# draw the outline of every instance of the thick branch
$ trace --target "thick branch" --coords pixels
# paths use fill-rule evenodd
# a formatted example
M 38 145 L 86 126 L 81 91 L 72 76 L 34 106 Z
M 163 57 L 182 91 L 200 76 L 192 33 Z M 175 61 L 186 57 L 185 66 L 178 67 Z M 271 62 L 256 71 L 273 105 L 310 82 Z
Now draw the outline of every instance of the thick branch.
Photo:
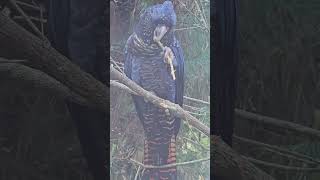
M 1 159 L 0 163 L 0 167 L 9 168 L 15 169 L 14 170 L 16 174 L 23 174 L 26 179 L 43 180 L 57 180 L 56 178 L 50 177 L 49 177 L 40 171 L 38 168 L 34 167 L 30 164 L 26 164 L 26 163 L 15 159 L 15 157 L 13 156 L 8 152 L 1 150 L 0 151 L 0 159 Z
M 246 159 L 244 159 L 241 155 L 234 151 L 219 138 L 215 136 L 211 136 L 211 150 L 212 156 L 214 161 L 212 169 L 214 174 L 224 180 L 236 180 L 234 179 L 241 180 L 274 180 L 274 178 L 269 175 L 255 166 Z
M 21 64 L 11 63 L 0 63 L 0 77 L 4 77 L 9 78 L 13 80 L 17 80 L 26 82 L 28 85 L 33 86 L 36 88 L 40 88 L 57 96 L 61 98 L 70 100 L 79 104 L 86 105 L 90 104 L 86 101 L 86 100 L 77 94 L 73 92 L 67 87 L 58 81 L 44 73 L 38 70 L 25 66 Z M 5 61 L 9 62 L 11 60 L 7 60 L 0 57 L 0 61 Z
M 28 59 L 31 64 L 68 87 L 72 91 L 84 98 L 89 102 L 96 105 L 99 109 L 103 110 L 109 114 L 109 88 L 108 88 L 89 74 L 83 71 L 64 56 L 59 53 L 48 44 L 33 35 L 24 29 L 9 18 L 0 13 L 0 54 L 4 54 L 10 57 L 14 57 L 16 59 Z
M 302 135 L 308 136 L 313 138 L 320 139 L 320 131 L 307 127 L 297 124 L 282 120 L 257 114 L 253 113 L 238 109 L 235 110 L 237 116 L 241 119 L 244 119 L 257 122 L 268 125 L 273 126 L 279 128 L 287 129 L 298 133 Z

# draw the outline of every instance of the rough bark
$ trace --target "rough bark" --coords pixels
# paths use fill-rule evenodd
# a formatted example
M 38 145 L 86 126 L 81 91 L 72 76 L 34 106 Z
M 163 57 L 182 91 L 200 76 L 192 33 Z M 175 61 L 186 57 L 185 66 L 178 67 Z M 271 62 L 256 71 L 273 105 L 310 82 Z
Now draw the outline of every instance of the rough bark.
M 58 180 L 58 179 L 54 177 L 50 177 L 44 173 L 42 172 L 36 167 L 30 164 L 28 164 L 22 161 L 16 160 L 14 156 L 13 156 L 8 152 L 1 150 L 0 151 L 0 159 L 1 159 L 0 163 L 0 167 L 9 168 L 14 170 L 15 172 L 15 174 L 23 174 L 25 179 L 44 180 Z M 18 178 L 22 178 L 21 176 Z
M 39 70 L 31 68 L 27 66 L 21 64 L 13 63 L 8 63 L 10 61 L 0 57 L 0 62 L 3 61 L 5 60 L 7 63 L 2 63 L 0 63 L 0 77 L 5 78 L 19 82 L 23 82 L 23 84 L 27 84 L 32 87 L 41 89 L 54 95 L 60 98 L 69 100 L 82 105 L 89 105 L 88 101 L 82 97 L 77 94 L 73 92 L 67 87 L 58 81 Z
M 48 42 L 41 40 L 24 29 L 9 18 L 0 13 L 0 55 L 22 59 L 28 59 L 32 65 L 64 84 L 72 91 L 78 94 L 89 101 L 94 103 L 98 108 L 106 112 L 109 112 L 109 89 L 104 84 L 97 80 L 89 74 L 84 72 L 77 66 L 50 46 Z
M 255 166 L 247 160 L 242 157 L 238 153 L 234 151 L 219 138 L 216 136 L 211 136 L 211 148 L 210 152 L 213 158 L 213 165 L 212 169 L 214 174 L 220 179 L 217 180 L 236 180 L 234 179 L 241 180 L 276 180 L 266 173 Z

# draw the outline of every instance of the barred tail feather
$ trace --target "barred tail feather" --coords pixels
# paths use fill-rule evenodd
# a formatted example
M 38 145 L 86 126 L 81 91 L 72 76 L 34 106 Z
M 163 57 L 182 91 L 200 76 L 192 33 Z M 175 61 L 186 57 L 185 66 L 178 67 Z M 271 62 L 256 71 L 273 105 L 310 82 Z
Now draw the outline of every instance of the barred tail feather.
M 144 161 L 143 161 L 145 165 L 153 165 L 158 166 L 172 164 L 176 163 L 176 139 L 174 135 L 169 142 L 163 143 L 150 140 L 145 140 L 144 153 Z M 144 172 L 142 180 L 177 180 L 177 170 L 176 166 L 172 167 L 156 169 L 146 169 Z M 163 152 L 159 152 L 159 148 L 161 151 Z

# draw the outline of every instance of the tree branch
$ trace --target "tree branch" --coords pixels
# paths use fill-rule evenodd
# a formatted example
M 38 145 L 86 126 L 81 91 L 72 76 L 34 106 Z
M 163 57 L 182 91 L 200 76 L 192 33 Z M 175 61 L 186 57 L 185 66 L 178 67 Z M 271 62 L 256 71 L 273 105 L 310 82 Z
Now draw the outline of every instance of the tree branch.
M 320 164 L 320 161 L 317 160 L 313 158 L 306 155 L 295 152 L 282 148 L 272 145 L 267 144 L 253 140 L 247 139 L 242 137 L 234 136 L 233 136 L 235 140 L 245 143 L 266 148 L 267 150 L 269 149 L 274 152 L 279 154 L 280 153 L 284 153 L 287 157 L 291 158 L 311 164 Z
M 110 66 L 110 72 L 114 78 L 118 80 L 124 84 L 139 95 L 140 96 L 142 96 L 147 100 L 153 104 L 161 108 L 167 109 L 173 114 L 178 117 L 182 119 L 187 120 L 188 123 L 194 127 L 195 127 L 203 133 L 208 136 L 210 136 L 210 129 L 205 125 L 197 119 L 188 113 L 187 113 L 177 104 L 175 104 L 167 100 L 162 99 L 145 90 L 132 81 L 127 77 L 123 74 L 118 71 L 112 66 Z
M 9 63 L 0 63 L 0 76 L 3 77 L 9 78 L 15 80 L 23 81 L 36 88 L 40 88 L 57 96 L 63 99 L 67 99 L 76 103 L 84 105 L 89 105 L 89 102 L 85 99 L 77 94 L 73 92 L 67 87 L 58 81 L 44 73 L 40 71 L 26 66 L 21 64 Z M 0 57 L 0 62 L 3 61 L 9 62 L 10 61 Z M 15 62 L 20 60 L 15 60 L 17 61 L 12 61 Z
M 236 180 L 234 179 L 241 180 L 275 180 L 274 178 L 258 168 L 246 159 L 245 159 L 239 154 L 233 150 L 227 145 L 217 136 L 211 136 L 211 145 L 210 152 L 214 162 L 212 168 L 215 175 L 224 180 Z
M 238 109 L 235 110 L 237 116 L 241 119 L 244 119 L 257 122 L 264 124 L 265 124 L 279 128 L 287 129 L 298 133 L 302 135 L 308 136 L 313 138 L 320 139 L 320 131 L 307 127 L 297 124 L 282 120 L 257 114 L 253 113 Z
M 1 13 L 0 14 L 0 54 L 4 54 L 3 57 L 12 57 L 16 59 L 27 59 L 33 66 L 49 75 L 66 86 L 72 91 L 85 99 L 99 109 L 108 113 L 109 113 L 109 89 L 104 84 L 97 80 L 89 74 L 83 71 L 76 65 L 72 63 L 69 59 L 62 55 L 48 44 L 24 29 L 8 17 Z
M 25 19 L 32 29 L 41 37 L 45 40 L 47 40 L 47 39 L 39 30 L 35 25 L 30 19 L 18 5 L 17 5 L 15 0 L 9 0 L 9 1 L 16 9 Z
M 274 168 L 288 171 L 292 171 L 303 172 L 301 171 L 310 172 L 320 172 L 320 168 L 319 167 L 317 168 L 311 168 L 297 167 L 287 166 L 273 163 L 269 162 L 267 162 L 259 160 L 249 157 L 243 157 L 246 159 L 256 164 L 259 164 L 260 165 Z
M 128 159 L 132 162 L 138 164 L 138 165 L 144 167 L 142 168 L 153 169 L 160 169 L 174 167 L 178 166 L 182 166 L 186 165 L 193 164 L 201 162 L 208 161 L 210 160 L 210 157 L 205 158 L 201 159 L 200 159 L 184 162 L 177 163 L 165 165 L 160 166 L 146 165 L 138 161 L 133 159 Z
M 57 178 L 50 177 L 44 173 L 42 173 L 39 169 L 35 167 L 31 164 L 26 164 L 26 163 L 15 159 L 15 157 L 11 154 L 10 153 L 3 150 L 0 150 L 0 159 L 1 159 L 0 163 L 0 167 L 4 167 L 6 169 L 10 168 L 14 169 L 16 175 L 17 173 L 25 175 L 23 177 L 27 179 L 42 180 L 57 180 Z

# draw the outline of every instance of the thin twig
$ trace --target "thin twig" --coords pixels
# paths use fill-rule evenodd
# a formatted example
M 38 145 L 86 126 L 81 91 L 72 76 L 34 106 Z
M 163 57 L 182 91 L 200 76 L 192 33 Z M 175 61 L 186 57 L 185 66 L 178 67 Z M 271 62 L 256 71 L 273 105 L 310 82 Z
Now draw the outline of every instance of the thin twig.
M 39 6 L 40 10 L 40 16 L 41 22 L 40 20 L 41 28 L 41 32 L 44 37 L 44 32 L 43 19 L 43 10 L 42 6 Z
M 36 6 L 23 2 L 19 1 L 16 0 L 16 3 L 27 7 L 31 8 L 35 10 L 40 10 L 40 8 Z
M 141 168 L 140 164 L 139 166 L 134 179 L 135 180 L 139 179 L 138 178 L 139 172 Z
M 42 39 L 47 40 L 47 39 L 39 30 L 30 19 L 18 5 L 17 5 L 15 0 L 9 0 L 10 2 L 17 10 L 26 20 L 27 22 L 30 26 Z
M 123 73 L 123 70 L 121 68 L 114 59 L 110 56 L 111 63 L 112 61 L 116 67 L 117 67 L 119 71 Z
M 198 26 L 194 26 L 192 27 L 178 28 L 174 29 L 174 31 L 179 31 L 186 30 L 199 29 L 199 28 L 202 29 Z
M 202 20 L 189 9 L 188 9 L 184 3 L 180 0 L 177 1 L 181 4 L 182 4 L 182 5 L 190 14 L 194 16 L 195 20 L 196 19 L 201 23 L 203 23 Z M 210 32 L 210 30 L 205 24 L 203 28 L 202 26 L 201 29 L 203 29 L 207 32 Z
M 186 110 L 184 110 L 190 114 L 197 116 L 203 116 L 207 114 L 203 113 L 197 113 Z
M 184 95 L 184 99 L 186 99 L 192 101 L 193 101 L 207 105 L 210 105 L 210 102 L 209 102 L 202 100 L 189 97 L 185 96 Z
M 164 57 L 165 58 L 165 62 L 169 64 L 170 66 L 171 71 L 171 75 L 174 81 L 175 80 L 176 80 L 175 72 L 173 64 L 173 62 L 172 62 L 174 57 L 171 57 L 174 56 L 174 54 L 173 54 L 171 49 L 170 48 L 171 54 L 169 54 L 169 55 Z M 159 39 L 154 39 L 154 40 L 163 51 L 165 51 L 165 47 L 164 46 Z M 171 55 L 172 55 L 173 56 L 169 56 Z
M 298 133 L 299 135 L 308 136 L 312 138 L 313 139 L 320 139 L 320 131 L 315 129 L 314 129 L 304 126 L 294 123 L 287 121 L 281 120 L 276 118 L 265 116 L 242 110 L 238 109 L 235 109 L 235 113 L 238 118 L 239 116 L 239 119 L 243 119 L 256 122 L 262 124 L 269 125 L 273 127 L 281 128 L 285 129 Z
M 36 21 L 43 22 L 41 23 L 45 23 L 48 21 L 45 19 L 40 19 L 36 17 L 29 16 L 30 19 Z M 22 16 L 14 16 L 11 18 L 19 20 L 22 19 L 26 19 Z
M 198 112 L 202 110 L 201 108 L 192 106 L 185 104 L 183 104 L 183 107 L 185 107 L 194 111 L 197 111 Z
M 320 164 L 320 161 L 316 160 L 313 158 L 299 153 L 290 151 L 279 147 L 267 144 L 253 140 L 252 140 L 245 138 L 237 136 L 232 136 L 236 139 L 243 142 L 251 144 L 257 146 L 259 146 L 267 148 L 274 150 L 276 151 L 274 152 L 282 152 L 288 155 L 290 155 L 294 156 L 302 161 L 303 158 L 305 162 L 310 162 L 314 164 Z
M 26 60 L 8 60 L 0 57 L 0 63 L 23 63 L 28 61 Z
M 289 158 L 293 160 L 297 160 L 300 161 L 305 164 L 313 164 L 311 165 L 319 164 L 312 161 L 310 161 L 306 159 L 297 157 L 293 155 L 288 154 L 280 152 L 276 150 L 270 149 L 272 148 L 263 147 L 263 149 L 272 153 L 275 153 L 280 155 L 281 156 Z
M 181 137 L 184 139 L 190 142 L 195 145 L 199 146 L 203 149 L 207 151 L 210 151 L 210 149 L 206 147 L 199 142 L 197 142 L 185 137 Z
M 201 19 L 204 25 L 206 30 L 209 30 L 205 16 L 203 12 L 200 8 L 199 4 L 198 4 L 197 0 L 193 1 L 195 2 L 197 8 L 201 15 L 202 19 Z
M 193 164 L 205 161 L 209 161 L 210 159 L 210 157 L 205 158 L 191 161 L 184 162 L 171 164 L 159 166 L 147 165 L 145 165 L 142 163 L 133 159 L 129 159 L 130 161 L 135 163 L 145 168 L 152 169 L 160 169 L 174 167 L 178 166 L 182 166 L 186 165 Z
M 244 158 L 252 162 L 252 163 L 259 164 L 264 166 L 273 167 L 273 168 L 285 170 L 290 171 L 301 171 L 316 172 L 320 172 L 320 168 L 310 168 L 296 167 L 281 165 L 273 163 L 267 162 L 260 160 L 259 160 L 249 157 L 241 156 Z

